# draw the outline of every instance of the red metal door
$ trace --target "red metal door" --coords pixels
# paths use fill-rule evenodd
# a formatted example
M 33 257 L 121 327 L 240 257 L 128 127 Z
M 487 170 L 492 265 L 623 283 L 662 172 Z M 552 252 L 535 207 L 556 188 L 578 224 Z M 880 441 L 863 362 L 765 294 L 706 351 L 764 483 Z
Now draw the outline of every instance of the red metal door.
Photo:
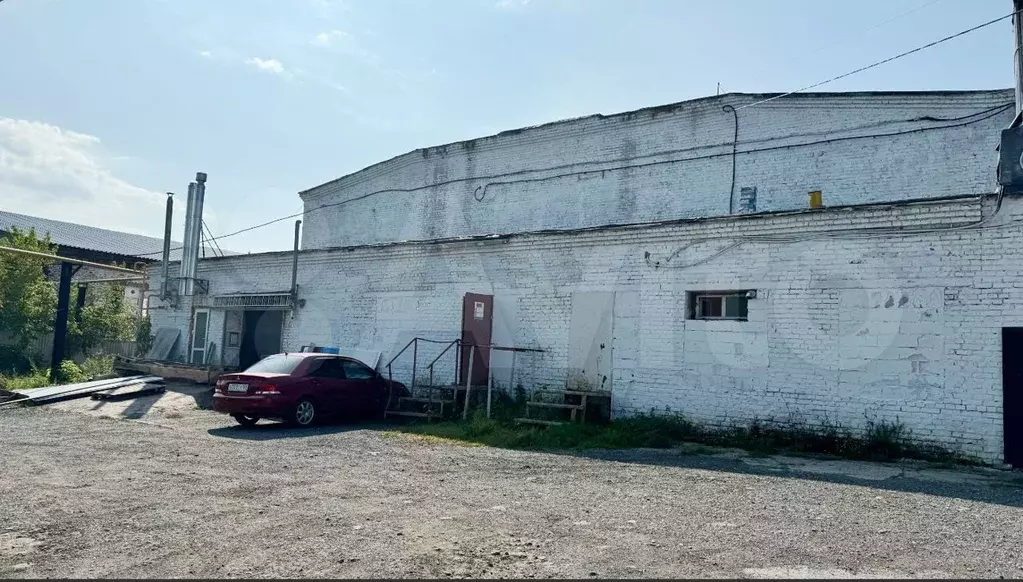
M 489 372 L 489 349 L 480 346 L 490 346 L 492 338 L 493 310 L 493 296 L 473 293 L 466 293 L 463 300 L 462 327 L 462 340 L 463 344 L 461 356 L 460 384 L 464 386 L 468 374 L 470 355 L 470 346 L 473 346 L 472 385 L 486 385 Z

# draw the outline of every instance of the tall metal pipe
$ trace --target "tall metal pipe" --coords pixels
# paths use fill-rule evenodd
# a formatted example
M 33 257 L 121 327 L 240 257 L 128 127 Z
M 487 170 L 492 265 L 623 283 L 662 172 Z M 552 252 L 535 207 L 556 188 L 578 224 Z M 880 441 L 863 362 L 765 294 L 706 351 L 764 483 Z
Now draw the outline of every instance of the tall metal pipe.
M 196 177 L 195 200 L 195 211 L 193 216 L 192 239 L 192 255 L 191 259 L 189 280 L 191 289 L 190 294 L 194 293 L 194 284 L 197 274 L 199 256 L 202 246 L 201 240 L 205 186 L 207 175 L 201 172 L 197 172 Z
M 186 204 L 185 217 L 185 230 L 183 239 L 181 259 L 179 269 L 179 294 L 183 296 L 191 294 L 190 277 L 192 258 L 194 256 L 192 242 L 192 233 L 194 229 L 194 221 L 195 199 L 196 184 L 194 182 L 189 184 Z
M 161 299 L 164 300 L 168 299 L 169 273 L 169 260 L 172 228 L 173 208 L 173 193 L 167 192 L 165 226 L 162 260 L 162 270 Z

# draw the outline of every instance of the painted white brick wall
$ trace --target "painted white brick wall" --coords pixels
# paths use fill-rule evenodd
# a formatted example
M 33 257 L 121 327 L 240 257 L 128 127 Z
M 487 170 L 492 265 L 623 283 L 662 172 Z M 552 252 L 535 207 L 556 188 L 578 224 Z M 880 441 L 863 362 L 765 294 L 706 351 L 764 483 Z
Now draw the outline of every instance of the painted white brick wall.
M 498 240 L 303 251 L 299 271 L 300 296 L 307 304 L 285 318 L 284 349 L 294 350 L 306 342 L 383 351 L 385 363 L 415 335 L 445 340 L 460 337 L 462 295 L 469 292 L 493 294 L 501 343 L 546 350 L 542 355 L 518 357 L 516 377 L 526 387 L 563 384 L 567 373 L 573 291 L 615 292 L 612 352 L 613 411 L 617 415 L 669 410 L 718 426 L 759 420 L 784 422 L 835 423 L 857 429 L 869 419 L 900 420 L 920 438 L 993 461 L 1002 459 L 1001 327 L 1023 325 L 1023 230 L 1023 199 L 1007 199 L 1001 213 L 983 229 L 962 228 L 900 237 L 829 238 L 820 234 L 853 227 L 887 225 L 918 229 L 968 225 L 993 212 L 991 198 L 692 221 L 676 225 L 563 234 L 527 235 Z M 200 260 L 199 276 L 211 280 L 211 294 L 278 291 L 290 285 L 291 254 L 286 252 Z M 686 320 L 685 295 L 688 290 L 756 289 L 759 297 L 750 301 L 748 322 Z M 818 237 L 792 242 L 749 242 L 702 265 L 682 270 L 676 266 L 706 258 L 740 236 L 818 233 Z M 187 326 L 187 303 L 181 310 L 153 309 L 154 326 Z M 398 379 L 408 382 L 410 355 L 396 362 Z M 209 340 L 224 344 L 213 329 Z M 437 353 L 427 348 L 420 361 Z
M 741 107 L 759 96 L 734 94 L 609 116 L 591 116 L 408 153 L 302 193 L 306 211 L 302 248 L 309 249 L 398 241 L 620 224 L 729 214 L 730 198 L 737 210 L 740 188 L 757 187 L 757 211 L 805 209 L 809 190 L 822 189 L 825 203 L 832 206 L 977 194 L 991 191 L 1000 129 L 1011 121 L 1013 93 L 1009 91 L 896 94 L 824 94 L 795 96 L 739 111 L 739 145 L 736 157 L 734 195 L 732 191 L 733 115 L 722 106 Z M 1005 105 L 1011 105 L 997 114 L 972 116 L 960 122 L 952 120 Z

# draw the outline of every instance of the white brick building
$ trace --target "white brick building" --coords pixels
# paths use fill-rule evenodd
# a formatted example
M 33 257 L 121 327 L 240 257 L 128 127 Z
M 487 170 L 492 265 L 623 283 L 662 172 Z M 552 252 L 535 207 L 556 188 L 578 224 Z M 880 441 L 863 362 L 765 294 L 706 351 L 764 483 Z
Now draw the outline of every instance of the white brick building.
M 527 388 L 581 379 L 612 390 L 614 415 L 670 410 L 713 425 L 755 420 L 863 425 L 869 419 L 899 420 L 920 439 L 995 461 L 1005 460 L 1001 330 L 1023 325 L 1022 201 L 1011 197 L 996 205 L 994 177 L 999 130 L 1011 121 L 1013 91 L 940 93 L 821 94 L 793 97 L 743 109 L 761 95 L 728 95 L 618 115 L 581 118 L 406 154 L 302 193 L 306 211 L 295 307 L 269 311 L 236 307 L 253 298 L 290 305 L 291 251 L 201 260 L 198 277 L 209 281 L 209 294 L 185 297 L 152 310 L 154 327 L 177 327 L 193 338 L 197 309 L 208 326 L 198 357 L 237 364 L 245 342 L 264 341 L 263 351 L 294 350 L 306 343 L 382 351 L 385 363 L 415 336 L 451 341 L 460 337 L 465 293 L 493 295 L 493 343 L 543 349 L 541 354 L 519 356 L 514 382 Z M 511 383 L 509 358 L 496 355 L 490 365 L 499 386 Z M 807 211 L 807 192 L 820 189 L 826 208 Z M 408 382 L 408 361 L 395 361 L 398 378 Z M 438 381 L 454 380 L 451 366 L 438 371 Z M 251 334 L 253 325 L 272 332 Z

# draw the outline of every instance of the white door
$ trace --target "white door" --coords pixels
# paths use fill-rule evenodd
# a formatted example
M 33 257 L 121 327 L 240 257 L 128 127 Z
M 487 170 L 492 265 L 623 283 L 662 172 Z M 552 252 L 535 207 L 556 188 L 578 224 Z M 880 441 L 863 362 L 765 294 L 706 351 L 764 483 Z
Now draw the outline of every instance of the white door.
M 209 310 L 196 310 L 194 315 L 192 341 L 191 343 L 192 347 L 189 362 L 192 364 L 204 364 L 206 355 L 209 323 Z

